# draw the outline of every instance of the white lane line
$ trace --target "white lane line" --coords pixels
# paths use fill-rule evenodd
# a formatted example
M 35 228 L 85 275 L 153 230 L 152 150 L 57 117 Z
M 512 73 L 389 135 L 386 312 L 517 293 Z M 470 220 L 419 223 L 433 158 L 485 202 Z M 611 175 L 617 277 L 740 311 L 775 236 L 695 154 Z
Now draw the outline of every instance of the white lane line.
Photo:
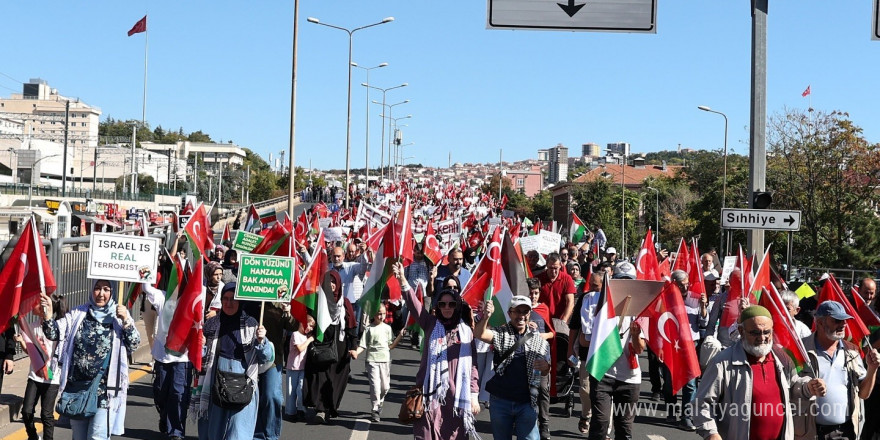
M 664 436 L 648 434 L 647 436 L 648 440 L 666 440 L 666 438 Z
M 350 438 L 350 440 L 366 440 L 369 434 L 369 430 L 371 422 L 366 419 L 356 419 Z

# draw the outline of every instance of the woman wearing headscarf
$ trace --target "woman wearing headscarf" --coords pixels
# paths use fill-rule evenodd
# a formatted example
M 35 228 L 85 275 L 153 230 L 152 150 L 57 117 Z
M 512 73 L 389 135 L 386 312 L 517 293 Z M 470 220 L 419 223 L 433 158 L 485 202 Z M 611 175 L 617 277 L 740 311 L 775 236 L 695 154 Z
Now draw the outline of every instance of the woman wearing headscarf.
M 425 415 L 414 422 L 414 439 L 464 439 L 476 435 L 473 416 L 481 411 L 478 401 L 479 386 L 476 365 L 474 361 L 475 347 L 472 327 L 468 323 L 471 319 L 469 308 L 465 307 L 459 292 L 454 289 L 445 288 L 436 295 L 433 313 L 423 308 L 405 278 L 402 263 L 395 263 L 394 273 L 410 311 L 418 316 L 418 322 L 427 337 L 416 379 L 416 385 L 421 386 L 425 399 Z
M 327 296 L 328 309 L 332 322 L 323 333 L 323 341 L 315 341 L 306 358 L 305 377 L 306 403 L 314 406 L 316 410 L 315 423 L 323 423 L 329 418 L 338 417 L 338 408 L 344 394 L 350 374 L 350 364 L 352 353 L 358 348 L 357 325 L 352 304 L 342 294 L 342 283 L 338 272 L 331 270 L 325 274 L 322 284 L 323 291 Z M 322 365 L 312 353 L 316 350 L 331 349 L 334 344 L 336 349 L 336 362 Z
M 114 283 L 106 280 L 95 280 L 88 303 L 73 309 L 60 319 L 43 320 L 42 329 L 48 339 L 59 342 L 55 351 L 61 368 L 59 394 L 63 394 L 65 387 L 72 382 L 90 382 L 101 373 L 101 380 L 98 386 L 97 411 L 94 416 L 70 420 L 73 440 L 98 439 L 109 439 L 111 435 L 123 435 L 128 385 L 128 355 L 140 344 L 140 337 L 132 319 L 125 306 L 116 304 Z M 48 296 L 42 295 L 41 304 L 47 316 L 52 316 L 53 304 Z M 106 370 L 102 371 L 103 365 L 107 365 Z
M 222 282 L 225 284 L 237 281 L 239 264 L 238 261 L 238 252 L 231 249 L 225 253 L 223 263 L 222 262 L 223 271 Z
M 212 261 L 205 266 L 205 274 L 204 278 L 205 282 L 205 320 L 212 317 L 221 309 L 220 290 L 223 286 L 222 281 L 224 270 L 220 263 Z
M 241 440 L 253 438 L 258 402 L 258 392 L 257 385 L 259 364 L 274 360 L 274 346 L 265 339 L 266 329 L 259 325 L 256 319 L 244 312 L 235 298 L 236 283 L 227 283 L 221 291 L 222 308 L 219 314 L 206 320 L 204 325 L 205 353 L 203 360 L 203 371 L 200 375 L 199 382 L 202 386 L 198 398 L 198 404 L 194 413 L 198 416 L 199 440 Z M 218 378 L 218 371 L 226 373 L 246 374 L 253 385 L 253 394 L 248 404 L 239 410 L 223 408 L 214 402 L 217 396 L 212 396 L 214 381 Z

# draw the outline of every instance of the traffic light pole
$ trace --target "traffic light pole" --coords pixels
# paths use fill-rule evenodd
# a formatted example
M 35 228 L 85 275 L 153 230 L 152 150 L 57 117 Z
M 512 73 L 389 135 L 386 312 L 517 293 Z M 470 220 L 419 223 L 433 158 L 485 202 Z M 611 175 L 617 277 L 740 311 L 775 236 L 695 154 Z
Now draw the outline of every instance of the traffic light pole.
M 767 27 L 768 0 L 751 0 L 752 11 L 751 84 L 750 119 L 750 156 L 749 163 L 750 175 L 748 197 L 749 208 L 755 208 L 753 195 L 757 191 L 766 191 L 766 89 Z M 764 250 L 764 231 L 759 229 L 748 230 L 747 239 L 747 247 L 752 255 L 760 255 Z

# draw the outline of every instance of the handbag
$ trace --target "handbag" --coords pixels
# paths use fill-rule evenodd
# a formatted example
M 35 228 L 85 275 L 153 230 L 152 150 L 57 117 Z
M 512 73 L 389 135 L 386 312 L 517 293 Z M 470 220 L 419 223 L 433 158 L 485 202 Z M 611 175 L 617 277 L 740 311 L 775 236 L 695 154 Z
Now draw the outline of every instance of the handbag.
M 219 358 L 219 347 L 215 347 L 214 368 L 214 379 L 211 386 L 211 390 L 212 402 L 220 408 L 237 411 L 242 409 L 251 403 L 255 388 L 254 383 L 246 373 L 237 373 L 221 371 L 217 362 Z
M 79 419 L 88 418 L 94 416 L 98 409 L 98 388 L 108 367 L 112 353 L 108 353 L 100 370 L 96 377 L 91 380 L 69 381 L 65 384 L 65 387 L 56 406 L 56 412 L 69 418 L 74 419 Z
M 321 368 L 327 367 L 338 362 L 337 342 L 335 336 L 329 344 L 311 344 L 309 350 L 307 361 L 316 367 Z
M 424 413 L 424 395 L 420 386 L 413 386 L 406 392 L 404 401 L 401 406 L 399 414 L 399 421 L 403 424 L 412 424 L 415 420 L 423 418 Z

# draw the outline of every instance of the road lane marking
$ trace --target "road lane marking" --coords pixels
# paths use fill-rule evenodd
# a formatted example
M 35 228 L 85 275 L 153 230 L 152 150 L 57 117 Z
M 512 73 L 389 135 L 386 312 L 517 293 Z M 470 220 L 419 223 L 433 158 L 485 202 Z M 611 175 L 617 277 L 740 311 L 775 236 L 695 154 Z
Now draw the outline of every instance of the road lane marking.
M 369 434 L 369 430 L 371 423 L 369 420 L 360 418 L 355 420 L 355 424 L 353 428 L 352 433 L 349 440 L 366 440 Z

